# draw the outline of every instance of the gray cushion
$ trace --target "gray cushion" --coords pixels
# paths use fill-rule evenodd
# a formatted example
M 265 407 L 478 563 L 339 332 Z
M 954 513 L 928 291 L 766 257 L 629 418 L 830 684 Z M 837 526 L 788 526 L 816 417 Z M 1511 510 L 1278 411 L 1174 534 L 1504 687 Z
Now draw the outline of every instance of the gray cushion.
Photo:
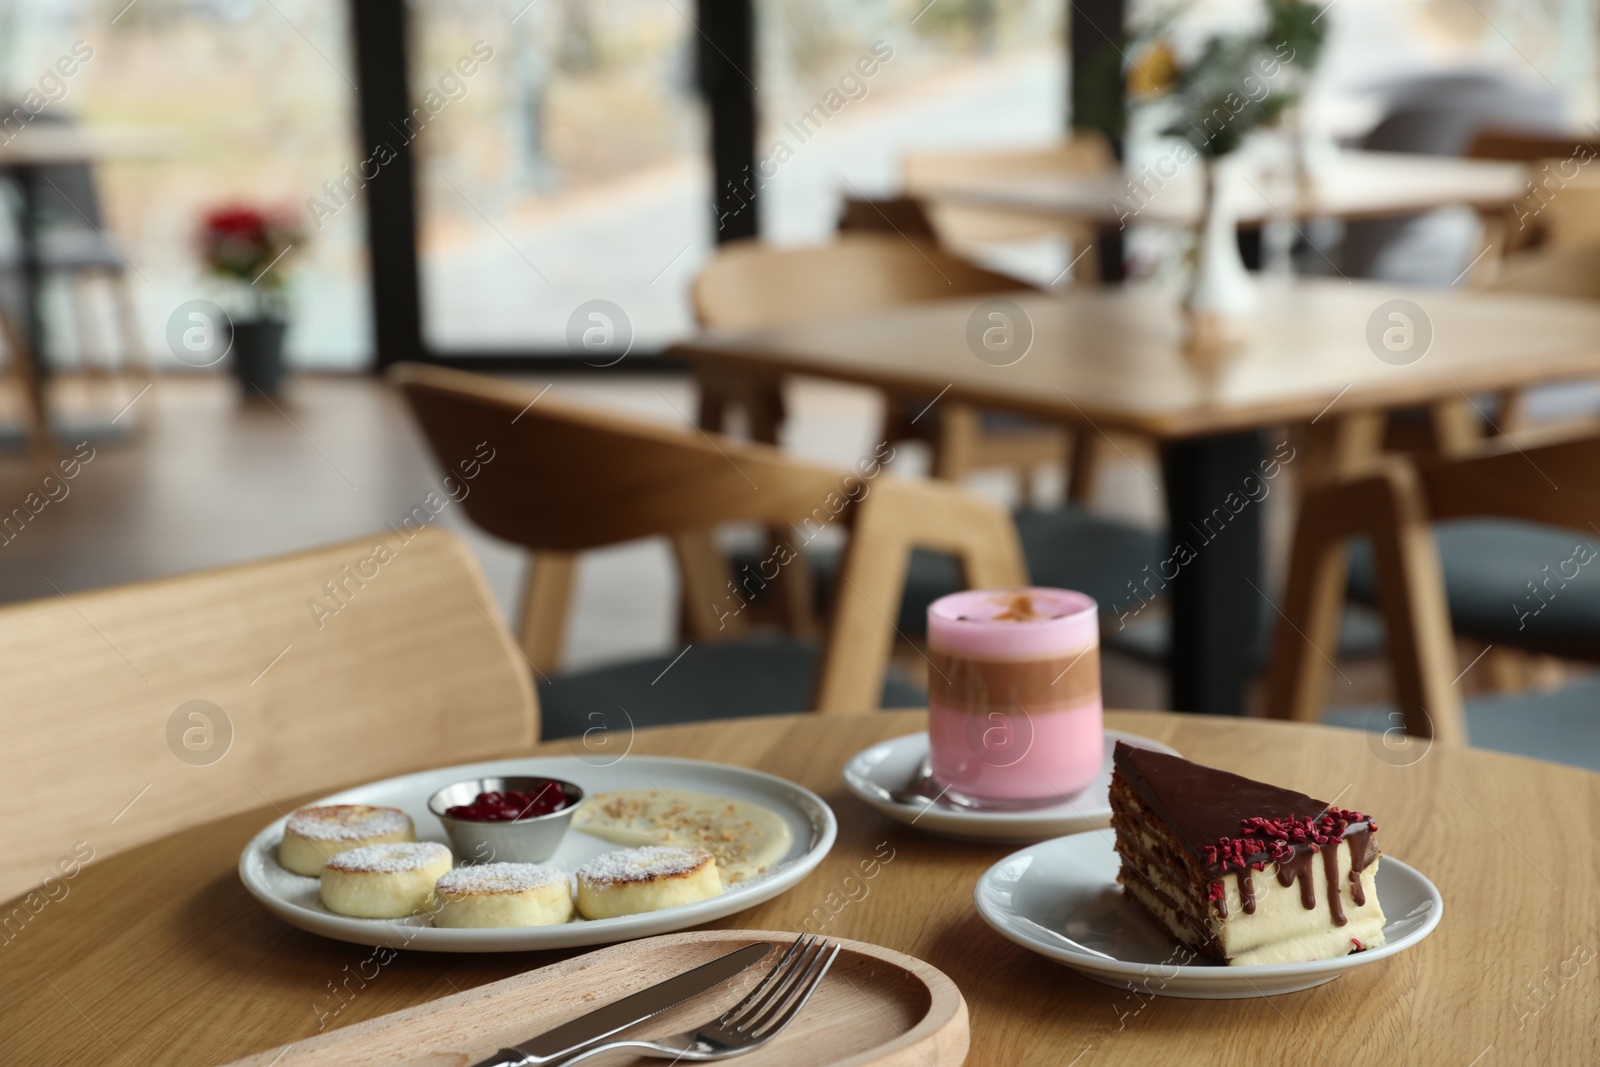
M 1121 619 L 1108 621 L 1102 640 L 1105 647 L 1149 663 L 1165 664 L 1170 646 L 1170 615 L 1151 613 L 1127 620 L 1125 627 Z M 1386 651 L 1386 635 L 1382 617 L 1370 608 L 1357 604 L 1349 604 L 1342 615 L 1338 649 L 1338 658 L 1360 659 L 1381 656 Z M 1261 608 L 1261 619 L 1256 660 L 1263 668 L 1269 660 L 1271 643 L 1276 633 L 1279 617 L 1273 605 L 1258 596 Z
M 810 710 L 818 656 L 815 646 L 782 639 L 753 639 L 739 642 L 693 645 L 674 664 L 675 653 L 566 674 L 538 684 L 543 740 L 578 736 L 595 727 L 612 732 L 650 726 Z M 881 707 L 922 707 L 927 695 L 891 671 L 881 694 Z
M 1600 771 L 1600 680 L 1586 680 L 1553 692 L 1528 692 L 1468 700 L 1465 710 L 1469 740 L 1474 747 L 1530 757 Z M 1401 724 L 1393 708 L 1367 708 L 1334 710 L 1325 717 L 1329 724 L 1382 732 Z M 1375 754 L 1384 757 L 1383 743 L 1374 738 Z M 1400 761 L 1407 762 L 1417 756 L 1405 756 Z
M 1600 538 L 1545 525 L 1509 520 L 1458 520 L 1438 523 L 1435 528 L 1453 628 L 1458 633 L 1492 643 L 1587 660 L 1600 659 L 1600 557 Z M 1352 544 L 1349 586 L 1351 598 L 1376 604 L 1377 588 L 1370 545 L 1363 539 Z M 1573 556 L 1580 545 L 1585 546 L 1583 555 Z M 1541 587 L 1536 595 L 1528 583 Z M 1588 565 L 1577 562 L 1590 557 Z

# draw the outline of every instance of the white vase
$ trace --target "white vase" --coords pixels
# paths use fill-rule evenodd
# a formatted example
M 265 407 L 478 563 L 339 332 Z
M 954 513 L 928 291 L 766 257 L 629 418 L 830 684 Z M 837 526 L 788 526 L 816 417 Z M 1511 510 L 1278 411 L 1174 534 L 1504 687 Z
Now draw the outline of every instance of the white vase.
M 1236 319 L 1254 312 L 1259 302 L 1256 284 L 1243 263 L 1237 239 L 1237 214 L 1241 190 L 1246 189 L 1243 159 L 1237 153 L 1213 158 L 1207 161 L 1205 203 L 1193 276 L 1184 306 L 1191 314 L 1227 320 Z

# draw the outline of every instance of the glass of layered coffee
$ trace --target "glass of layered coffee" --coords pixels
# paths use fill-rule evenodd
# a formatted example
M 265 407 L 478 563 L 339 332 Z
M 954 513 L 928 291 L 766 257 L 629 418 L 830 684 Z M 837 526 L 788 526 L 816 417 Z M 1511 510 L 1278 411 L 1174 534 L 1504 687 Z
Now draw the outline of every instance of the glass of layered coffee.
M 928 608 L 929 729 L 932 776 L 955 800 L 976 806 L 1009 807 L 1031 806 L 1070 796 L 1087 787 L 1101 771 L 1104 754 L 1097 605 L 1093 599 L 1079 592 L 1045 588 L 968 591 L 940 598 Z

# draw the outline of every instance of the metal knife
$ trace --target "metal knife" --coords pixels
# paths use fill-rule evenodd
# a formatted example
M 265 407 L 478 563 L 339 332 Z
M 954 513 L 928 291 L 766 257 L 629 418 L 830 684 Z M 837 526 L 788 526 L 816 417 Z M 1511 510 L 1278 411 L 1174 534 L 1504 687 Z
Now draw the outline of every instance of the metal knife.
M 473 1067 L 538 1067 L 549 1064 L 635 1024 L 652 1017 L 720 984 L 762 959 L 771 949 L 771 943 L 757 942 L 721 956 L 707 963 L 591 1012 L 510 1048 L 504 1049 Z

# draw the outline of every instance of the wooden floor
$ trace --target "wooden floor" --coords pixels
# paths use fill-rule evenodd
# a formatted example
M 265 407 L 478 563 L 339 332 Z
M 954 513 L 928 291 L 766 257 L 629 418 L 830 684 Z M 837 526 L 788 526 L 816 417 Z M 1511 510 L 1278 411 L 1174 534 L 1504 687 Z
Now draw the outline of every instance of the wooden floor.
M 93 458 L 24 526 L 0 545 L 0 600 L 13 601 L 61 594 L 289 552 L 376 531 L 410 513 L 436 486 L 439 475 L 399 398 L 384 385 L 366 377 L 308 377 L 295 381 L 279 404 L 241 403 L 224 379 L 190 377 L 163 379 L 111 428 L 135 427 L 116 441 L 78 433 L 64 437 L 69 453 L 87 436 Z M 575 656 L 595 634 L 608 635 L 586 657 L 594 660 L 650 638 L 636 608 L 591 589 L 595 575 L 617 578 L 625 589 L 649 572 L 649 550 L 636 547 L 599 555 L 585 575 L 584 613 L 573 634 Z M 448 508 L 437 520 L 470 540 L 509 615 L 523 567 L 520 553 L 477 532 Z M 44 495 L 43 471 L 15 452 L 0 459 L 0 517 L 11 515 L 33 491 Z M 693 391 L 682 379 L 655 383 L 629 382 L 629 390 L 667 396 L 688 411 Z M 99 421 L 101 434 L 120 405 L 98 398 L 99 419 L 84 420 L 81 398 L 68 397 L 69 423 Z M 662 604 L 660 636 L 668 635 L 670 610 Z
M 109 425 L 135 393 L 82 395 L 63 383 L 61 401 L 68 425 L 97 424 L 99 429 L 66 437 L 68 451 L 92 456 L 72 480 L 44 482 L 45 472 L 16 450 L 0 454 L 0 520 L 13 515 L 10 527 L 0 526 L 0 601 L 49 597 L 299 550 L 372 532 L 408 514 L 436 487 L 439 475 L 400 400 L 383 383 L 367 377 L 301 377 L 278 405 L 240 402 L 226 379 L 203 377 L 164 378 Z M 583 560 L 566 664 L 580 666 L 674 647 L 677 597 L 670 556 L 662 543 L 638 543 L 591 554 Z M 791 414 L 783 442 L 789 451 L 843 467 L 874 451 L 880 408 L 871 392 L 827 383 L 800 383 L 790 389 Z M 527 385 L 653 420 L 683 424 L 697 407 L 694 385 L 684 377 L 527 376 Z M 508 617 L 514 619 L 523 566 L 521 553 L 474 530 L 459 512 L 447 508 L 438 519 L 472 544 Z M 1102 478 L 1102 508 L 1154 522 L 1161 503 L 1145 479 L 1155 474 L 1115 457 Z M 1161 686 L 1155 673 L 1134 668 L 1117 702 L 1123 706 L 1159 707 Z M 974 488 L 1003 503 L 1017 492 L 1008 475 L 977 478 Z M 908 474 L 925 466 L 925 458 L 911 451 L 896 465 Z

